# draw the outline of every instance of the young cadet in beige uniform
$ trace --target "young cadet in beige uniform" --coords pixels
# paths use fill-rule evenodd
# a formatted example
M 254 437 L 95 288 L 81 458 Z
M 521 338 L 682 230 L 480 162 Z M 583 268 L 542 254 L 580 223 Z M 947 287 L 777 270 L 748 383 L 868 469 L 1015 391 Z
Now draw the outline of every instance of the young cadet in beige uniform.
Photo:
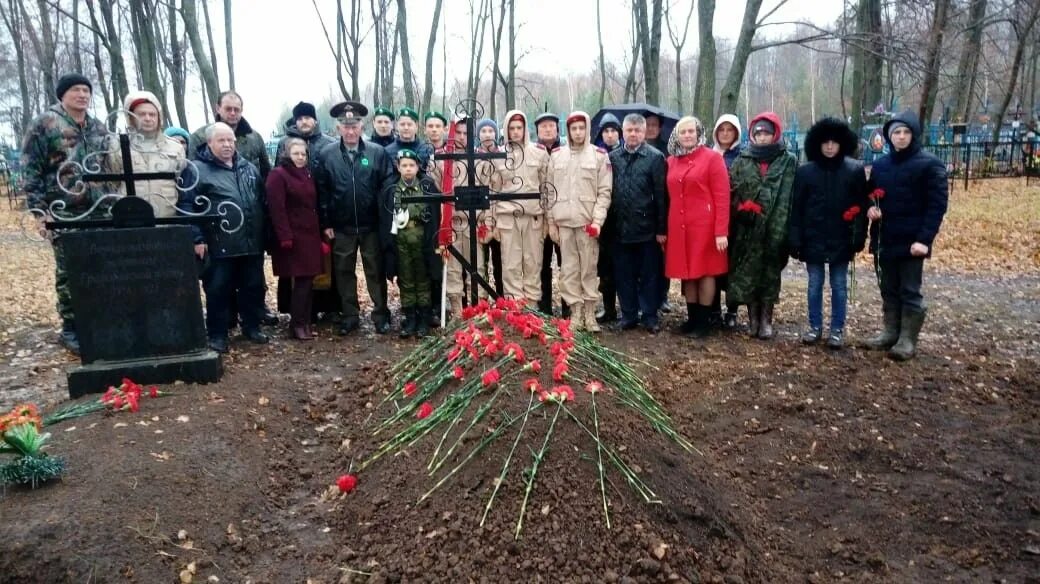
M 552 151 L 548 179 L 557 189 L 557 199 L 548 212 L 549 236 L 560 245 L 562 260 L 560 279 L 561 296 L 571 307 L 571 320 L 575 329 L 599 332 L 600 328 L 595 319 L 595 308 L 600 299 L 597 271 L 599 246 L 596 240 L 606 219 L 611 200 L 612 174 L 607 151 L 593 145 L 589 139 L 590 117 L 586 112 L 574 111 L 566 119 L 567 144 Z
M 478 266 L 484 266 L 482 245 L 477 244 L 477 258 L 470 258 L 470 235 L 468 213 L 455 210 L 452 217 L 453 246 L 470 262 Z M 448 263 L 447 270 L 446 293 L 452 314 L 457 318 L 461 315 L 464 286 L 464 273 L 461 265 L 452 254 L 444 258 Z M 457 160 L 452 162 L 452 189 L 468 185 L 468 178 L 465 161 Z M 455 121 L 454 149 L 458 153 L 464 152 L 467 142 L 467 130 L 465 118 Z M 494 173 L 494 166 L 489 161 L 479 161 L 476 166 L 476 179 L 478 184 L 489 185 Z M 434 160 L 429 175 L 439 188 L 443 188 L 446 161 Z M 490 238 L 491 226 L 487 225 L 486 212 L 480 212 L 478 216 L 478 232 L 488 231 L 488 235 L 478 243 L 486 243 Z M 487 291 L 481 287 L 478 292 L 480 298 L 487 298 Z
M 502 255 L 504 290 L 507 297 L 518 299 L 525 298 L 533 308 L 541 298 L 540 272 L 542 267 L 543 244 L 546 233 L 544 225 L 544 212 L 540 200 L 533 200 L 503 201 L 495 203 L 494 208 L 498 233 L 502 247 Z M 549 153 L 542 144 L 528 142 L 527 118 L 519 109 L 507 112 L 504 122 L 507 140 L 504 148 L 507 154 L 507 159 L 496 161 L 497 170 L 494 188 L 502 193 L 537 193 L 548 178 Z

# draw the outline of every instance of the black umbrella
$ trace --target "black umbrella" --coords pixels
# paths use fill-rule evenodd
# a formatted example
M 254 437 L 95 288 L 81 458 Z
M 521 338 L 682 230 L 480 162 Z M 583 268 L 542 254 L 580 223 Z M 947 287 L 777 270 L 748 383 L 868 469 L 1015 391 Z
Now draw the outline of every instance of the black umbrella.
M 597 112 L 592 118 L 592 132 L 591 136 L 594 140 L 599 134 L 601 118 L 609 112 L 617 118 L 619 122 L 623 122 L 625 115 L 632 113 L 637 113 L 645 116 L 654 115 L 661 119 L 661 125 L 660 142 L 666 144 L 669 137 L 680 116 L 670 111 L 657 106 L 644 103 L 631 103 L 606 106 Z

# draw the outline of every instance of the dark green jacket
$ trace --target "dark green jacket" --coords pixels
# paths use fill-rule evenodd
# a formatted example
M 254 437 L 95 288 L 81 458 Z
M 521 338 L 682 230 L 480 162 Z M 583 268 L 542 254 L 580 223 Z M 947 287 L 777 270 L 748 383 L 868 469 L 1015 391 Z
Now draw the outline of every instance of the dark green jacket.
M 731 190 L 731 220 L 730 267 L 727 299 L 732 297 L 736 304 L 773 303 L 778 302 L 780 289 L 780 274 L 788 261 L 788 225 L 791 207 L 793 182 L 798 164 L 794 155 L 781 148 L 769 164 L 764 175 L 750 148 L 742 152 L 730 168 Z M 762 214 L 737 210 L 744 201 L 752 201 L 762 207 Z
M 238 155 L 255 166 L 258 170 L 262 179 L 266 180 L 267 175 L 271 169 L 271 165 L 264 140 L 259 133 L 255 132 L 243 117 L 235 128 L 236 148 Z M 191 159 L 195 159 L 200 146 L 206 143 L 205 133 L 208 125 L 197 130 L 190 136 L 188 154 Z M 216 121 L 222 121 L 218 115 Z
M 87 210 L 100 196 L 104 189 L 100 183 L 90 183 L 82 188 L 74 187 L 75 181 L 83 175 L 83 169 L 77 169 L 70 163 L 63 171 L 63 179 L 67 192 L 59 187 L 58 170 L 67 162 L 85 163 L 88 167 L 101 165 L 106 149 L 107 130 L 102 122 L 88 115 L 82 126 L 75 122 L 60 103 L 56 103 L 32 121 L 24 137 L 21 158 L 23 188 L 29 209 L 44 209 L 55 201 L 65 201 L 67 215 Z M 97 153 L 86 161 L 86 156 Z

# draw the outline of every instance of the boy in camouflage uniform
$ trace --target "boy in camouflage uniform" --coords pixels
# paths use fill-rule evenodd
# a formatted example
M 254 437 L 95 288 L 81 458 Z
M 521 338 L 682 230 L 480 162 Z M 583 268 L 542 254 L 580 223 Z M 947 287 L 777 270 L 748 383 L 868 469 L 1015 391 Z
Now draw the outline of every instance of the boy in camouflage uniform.
M 71 164 L 61 168 L 66 163 L 83 163 L 88 154 L 99 153 L 93 162 L 101 163 L 100 153 L 104 151 L 107 132 L 104 124 L 87 113 L 92 98 L 92 83 L 80 74 L 66 74 L 60 78 L 56 86 L 56 96 L 59 100 L 32 121 L 24 137 L 21 161 L 23 181 L 22 186 L 29 209 L 37 209 L 44 212 L 39 225 L 42 235 L 46 235 L 43 224 L 50 214 L 50 205 L 58 200 L 64 203 L 63 215 L 71 216 L 83 214 L 101 197 L 100 185 L 85 183 L 75 186 L 82 173 Z M 79 349 L 60 236 L 54 234 L 51 239 L 55 256 L 55 284 L 57 296 L 57 310 L 63 322 L 60 342 L 71 352 L 78 355 Z
M 400 179 L 387 187 L 383 207 L 391 212 L 381 231 L 385 237 L 386 274 L 389 281 L 396 278 L 399 289 L 404 319 L 400 336 L 404 338 L 415 335 L 421 338 L 428 334 L 432 317 L 431 298 L 432 281 L 439 278 L 441 261 L 436 251 L 437 233 L 440 221 L 439 204 L 419 202 L 404 203 L 400 200 L 404 197 L 441 194 L 433 180 L 425 176 L 419 178 L 420 156 L 410 149 L 401 149 L 396 156 Z

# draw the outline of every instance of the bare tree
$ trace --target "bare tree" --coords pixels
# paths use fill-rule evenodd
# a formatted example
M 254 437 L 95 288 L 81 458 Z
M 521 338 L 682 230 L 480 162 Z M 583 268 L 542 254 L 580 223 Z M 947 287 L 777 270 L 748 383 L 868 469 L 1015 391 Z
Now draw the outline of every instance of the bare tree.
M 851 41 L 853 62 L 852 89 L 851 102 L 853 128 L 857 130 L 862 126 L 862 117 L 865 110 L 871 109 L 881 101 L 882 89 L 881 77 L 882 69 L 882 46 L 883 38 L 881 26 L 881 0 L 859 0 L 856 16 L 856 33 Z
M 424 91 L 423 90 L 422 107 L 423 112 L 429 110 L 431 105 L 433 88 L 433 56 L 435 47 L 443 0 L 436 0 L 433 18 L 427 45 Z
M 407 15 L 404 0 L 397 0 L 398 9 L 397 20 L 397 33 L 400 40 L 400 51 L 402 63 L 402 71 L 405 100 L 409 107 L 416 107 L 418 104 L 416 92 L 416 85 L 413 73 L 410 50 L 408 44 Z
M 1015 43 L 1015 50 L 1009 74 L 1007 89 L 996 113 L 992 137 L 993 142 L 998 141 L 1003 121 L 1015 92 L 1017 82 L 1022 66 L 1023 56 L 1033 30 L 1040 15 L 1040 0 L 1015 0 L 1010 24 Z
M 936 0 L 934 14 L 927 51 L 925 75 L 921 85 L 921 97 L 918 115 L 921 124 L 925 126 L 929 123 L 938 90 L 938 80 L 940 69 L 943 40 L 947 25 L 950 0 Z
M 602 33 L 602 29 L 601 0 L 596 0 L 596 14 L 597 36 L 599 51 L 600 88 L 598 95 L 598 108 L 603 109 L 606 91 L 607 75 L 604 47 Z
M 233 39 L 232 0 L 223 0 L 226 53 L 229 78 L 229 89 L 234 90 L 235 86 L 234 59 Z
M 713 23 L 715 8 L 715 0 L 696 0 L 697 4 L 699 35 L 699 51 L 697 73 L 694 95 L 694 112 L 709 119 L 714 119 L 716 59 L 716 46 L 713 34 Z
M 73 64 L 76 71 L 83 73 L 84 69 L 80 38 L 80 30 L 79 9 L 80 0 L 73 0 L 72 9 L 72 23 L 73 45 L 72 49 L 73 59 Z
M 176 5 L 170 1 L 166 6 L 166 19 L 165 23 L 159 18 L 153 19 L 154 31 L 159 55 L 169 75 L 172 92 L 179 125 L 184 128 L 189 127 L 185 108 L 186 79 L 187 75 L 184 55 L 185 42 L 178 30 Z M 164 38 L 164 34 L 168 34 L 168 39 Z
M 639 62 L 641 53 L 644 49 L 643 36 L 639 34 L 638 16 L 639 12 L 634 6 L 644 0 L 634 0 L 634 5 L 631 15 L 633 24 L 631 28 L 632 42 L 632 49 L 631 60 L 628 67 L 624 89 L 624 101 L 627 102 L 633 101 L 636 97 L 639 83 L 636 75 L 638 62 Z
M 663 11 L 663 0 L 651 0 L 651 6 L 649 11 L 645 0 L 633 0 L 633 9 L 637 35 L 642 49 L 642 63 L 645 87 L 645 98 L 648 103 L 659 105 L 660 90 L 659 75 L 661 27 Z
M 127 95 L 129 90 L 122 50 L 119 40 L 121 38 L 117 29 L 114 11 L 114 0 L 99 0 L 95 2 L 86 2 L 88 9 L 95 35 L 104 47 L 109 58 L 113 95 L 111 101 L 113 105 L 118 104 L 121 97 Z M 103 25 L 99 24 L 95 10 L 95 4 L 97 4 L 97 10 L 100 14 Z M 100 63 L 95 63 L 100 72 Z
M 690 6 L 685 21 L 682 25 L 681 29 L 682 33 L 681 38 L 677 31 L 673 31 L 671 19 L 672 4 L 666 5 L 664 14 L 671 43 L 675 53 L 676 104 L 676 111 L 683 112 L 682 71 L 682 50 L 686 43 L 691 21 L 695 6 L 695 0 L 690 0 Z
M 207 111 L 216 104 L 220 91 L 218 78 L 212 62 L 207 55 L 202 40 L 196 10 L 196 0 L 183 0 L 181 7 L 181 15 L 184 21 L 186 33 L 196 61 L 208 101 Z M 103 4 L 106 0 L 101 0 Z
M 957 70 L 953 102 L 953 116 L 955 120 L 965 122 L 969 119 L 974 86 L 977 74 L 981 44 L 987 9 L 987 0 L 970 0 L 970 10 L 966 27 L 968 34 L 967 40 L 963 46 Z
M 480 82 L 482 63 L 482 56 L 487 24 L 491 12 L 490 0 L 479 0 L 479 6 L 475 7 L 473 1 L 470 0 L 471 32 L 471 38 L 469 72 L 467 77 L 466 96 L 470 98 L 476 98 Z
M 219 75 L 219 68 L 217 58 L 217 53 L 215 48 L 214 37 L 212 30 L 212 23 L 209 11 L 209 0 L 202 0 L 203 16 L 209 50 L 210 65 L 213 71 L 216 82 L 216 86 L 219 92 L 220 88 Z
M 19 119 L 15 121 L 15 135 L 22 136 L 32 119 L 33 111 L 28 89 L 26 63 L 22 34 L 20 13 L 16 5 L 16 0 L 10 0 L 5 9 L 4 2 L 0 0 L 0 15 L 11 37 L 15 53 L 18 76 L 19 93 L 21 101 L 21 114 Z

